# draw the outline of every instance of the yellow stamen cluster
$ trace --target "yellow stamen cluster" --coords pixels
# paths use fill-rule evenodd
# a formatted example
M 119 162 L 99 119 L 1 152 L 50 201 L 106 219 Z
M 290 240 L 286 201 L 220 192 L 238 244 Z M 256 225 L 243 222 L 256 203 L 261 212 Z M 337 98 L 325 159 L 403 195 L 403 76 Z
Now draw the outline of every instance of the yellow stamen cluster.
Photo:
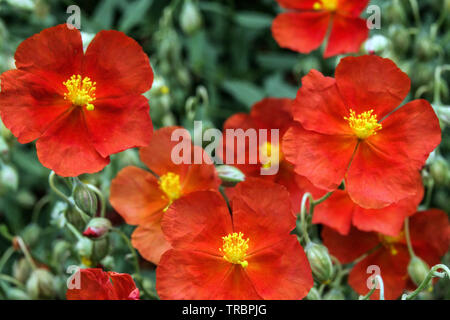
M 378 236 L 383 246 L 389 250 L 392 256 L 393 255 L 394 256 L 398 254 L 398 251 L 395 246 L 398 243 L 404 238 L 404 232 L 401 232 L 399 235 L 394 237 L 380 234 L 378 234 Z
M 71 104 L 82 107 L 85 106 L 87 110 L 91 111 L 94 110 L 94 106 L 92 103 L 95 99 L 96 82 L 92 82 L 89 77 L 84 77 L 83 79 L 81 75 L 72 75 L 68 80 L 63 83 L 67 89 L 67 93 L 64 93 L 64 100 L 69 100 L 73 103 Z
M 260 146 L 260 155 L 262 167 L 267 169 L 271 167 L 273 163 L 272 162 L 273 159 L 277 165 L 282 159 L 282 155 L 280 150 L 279 145 L 274 145 L 269 142 L 266 142 Z
M 365 139 L 371 136 L 376 134 L 376 132 L 382 129 L 382 124 L 378 123 L 377 116 L 373 114 L 373 110 L 370 110 L 357 115 L 351 108 L 349 117 L 344 117 L 345 120 L 347 120 L 350 127 L 353 131 L 356 136 L 360 139 Z
M 337 4 L 338 0 L 318 0 L 318 1 L 314 3 L 313 8 L 315 10 L 320 10 L 335 11 L 337 8 Z
M 169 200 L 170 203 L 181 197 L 181 188 L 180 177 L 179 175 L 172 172 L 168 172 L 160 177 L 158 183 L 159 184 L 159 188 L 163 191 Z
M 243 239 L 243 233 L 239 232 L 239 233 L 234 232 L 222 237 L 223 241 L 223 246 L 219 250 L 223 256 L 226 261 L 235 264 L 240 264 L 244 268 L 248 267 L 248 263 L 245 259 L 246 257 L 246 253 L 248 249 L 248 245 L 249 239 Z

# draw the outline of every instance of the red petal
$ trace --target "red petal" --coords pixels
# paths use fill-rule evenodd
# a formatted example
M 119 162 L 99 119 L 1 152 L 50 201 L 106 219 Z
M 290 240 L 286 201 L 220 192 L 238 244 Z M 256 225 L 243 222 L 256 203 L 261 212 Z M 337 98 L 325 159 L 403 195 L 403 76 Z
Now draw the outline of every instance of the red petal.
M 250 114 L 253 121 L 257 124 L 257 128 L 270 129 L 278 129 L 280 130 L 279 134 L 280 138 L 291 124 L 293 120 L 291 112 L 291 107 L 293 100 L 285 98 L 266 98 L 253 105 L 252 109 Z M 268 136 L 270 136 L 270 132 L 268 132 Z
M 312 9 L 317 0 L 277 0 L 280 6 L 290 9 Z
M 411 239 L 415 253 L 426 261 L 430 266 L 439 263 L 441 257 L 449 250 L 450 240 L 450 226 L 447 214 L 441 210 L 435 209 L 430 209 L 430 210 L 419 212 L 412 216 L 410 222 L 410 229 Z
M 336 85 L 336 81 L 332 78 L 323 76 L 319 71 L 311 70 L 307 75 L 302 78 L 302 86 L 298 92 L 297 97 L 292 106 L 294 119 L 300 122 L 305 129 L 325 134 L 354 134 L 344 117 L 348 116 L 349 110 L 342 100 Z
M 424 100 L 415 100 L 408 103 L 387 117 L 382 123 L 382 129 L 375 135 L 369 138 L 371 143 L 379 150 L 396 158 L 404 158 L 404 162 L 412 162 L 417 169 L 421 169 L 429 155 L 430 152 L 434 150 L 441 140 L 441 131 L 438 119 L 430 104 Z
M 165 238 L 163 233 L 161 229 L 160 221 L 154 223 L 150 224 L 146 224 L 145 226 L 140 226 L 136 228 L 132 235 L 132 244 L 139 252 L 145 259 L 157 265 L 158 264 L 163 253 L 172 248 Z
M 286 159 L 295 165 L 295 172 L 305 177 L 317 187 L 326 190 L 332 190 L 337 188 L 341 183 L 355 148 L 357 144 L 357 140 L 351 136 L 337 136 L 325 135 L 303 129 L 300 125 L 296 124 L 289 129 L 283 137 L 282 149 Z
M 39 159 L 42 165 L 54 171 L 58 175 L 66 177 L 70 176 L 74 177 L 86 173 L 94 173 L 103 169 L 109 162 L 109 158 L 102 157 L 96 150 L 92 143 L 90 134 L 86 126 L 81 108 L 75 108 L 68 112 L 57 121 L 53 123 L 50 127 L 36 143 L 37 153 Z
M 381 249 L 370 255 L 355 265 L 349 275 L 348 282 L 353 289 L 361 295 L 367 294 L 370 290 L 367 283 L 369 278 L 374 275 L 373 271 L 368 270 L 368 266 L 376 266 L 380 268 L 380 275 L 382 278 L 384 286 L 384 295 L 386 300 L 393 300 L 398 298 L 406 287 L 407 273 L 407 268 L 410 258 L 406 247 L 402 246 L 397 246 L 397 255 L 392 255 L 389 250 Z M 379 300 L 379 290 L 375 290 L 371 297 L 372 300 Z
M 233 232 L 231 218 L 226 202 L 218 192 L 206 191 L 197 191 L 189 194 L 175 201 L 163 216 L 162 223 L 162 229 L 167 239 L 173 247 L 177 249 L 201 251 L 222 258 L 219 248 L 223 245 L 222 237 L 227 235 Z
M 61 24 L 54 27 L 45 29 L 38 34 L 36 34 L 22 42 L 18 47 L 15 54 L 16 66 L 18 69 L 34 73 L 38 73 L 45 78 L 50 77 L 56 77 L 61 84 L 72 76 L 80 73 L 83 54 L 83 49 L 81 35 L 78 29 L 69 29 L 66 24 Z
M 356 1 L 352 0 L 342 0 L 338 1 L 338 7 L 337 11 L 342 15 L 359 16 L 364 9 L 368 4 L 370 0 L 360 0 Z
M 417 169 L 411 168 L 408 163 L 401 162 L 401 159 L 390 158 L 369 143 L 362 141 L 359 145 L 346 176 L 346 188 L 351 199 L 361 207 L 371 209 L 379 209 L 409 197 L 416 195 L 420 186 L 416 185 L 420 182 Z
M 358 57 L 347 57 L 342 59 L 336 69 L 335 76 L 338 88 L 347 106 L 353 110 L 358 114 L 373 109 L 379 120 L 397 107 L 401 103 L 408 93 L 410 88 L 410 78 L 396 66 L 391 60 L 372 55 L 366 55 Z
M 272 26 L 272 34 L 276 41 L 281 47 L 286 48 L 303 53 L 308 53 L 318 48 L 324 40 L 328 27 L 330 19 L 330 13 L 326 11 L 320 12 L 308 12 L 296 13 L 292 12 L 279 14 L 274 20 Z
M 352 18 L 337 13 L 334 17 L 331 31 L 326 49 L 324 55 L 325 58 L 347 53 L 355 53 L 359 51 L 362 44 L 368 37 L 369 30 L 364 19 L 358 17 Z
M 20 143 L 27 143 L 39 138 L 46 129 L 67 110 L 70 106 L 53 86 L 54 83 L 34 74 L 17 70 L 11 70 L 2 74 L 0 78 L 2 89 L 0 95 L 0 110 L 3 122 L 12 132 L 18 139 Z
M 129 274 L 124 273 L 108 272 L 108 274 L 111 279 L 113 285 L 113 289 L 118 300 L 139 300 L 139 291 L 136 286 L 132 278 Z
M 374 248 L 379 244 L 379 237 L 374 233 L 362 232 L 353 227 L 347 236 L 342 235 L 327 226 L 322 229 L 322 236 L 324 245 L 329 249 L 330 253 L 337 258 L 343 263 L 349 263 L 360 257 L 365 253 Z
M 219 289 L 215 291 L 211 298 L 215 300 L 259 300 L 263 298 L 257 293 L 254 285 L 242 267 L 237 265 L 232 265 L 230 272 L 228 272 Z
M 234 189 L 234 196 L 232 201 L 233 221 L 234 231 L 243 233 L 245 238 L 249 238 L 249 245 L 248 254 L 272 245 L 285 238 L 296 226 L 296 220 L 290 204 L 289 194 L 286 189 L 282 186 L 269 181 L 255 178 L 248 178 L 247 180 L 238 184 Z
M 86 51 L 83 67 L 83 76 L 89 76 L 91 80 L 96 82 L 96 93 L 97 99 L 127 95 L 141 94 L 150 89 L 153 81 L 153 74 L 148 57 L 137 42 L 123 33 L 118 31 L 100 31 L 95 37 L 89 45 Z
M 159 187 L 157 178 L 150 173 L 140 168 L 130 166 L 121 170 L 111 183 L 110 194 L 110 201 L 115 210 L 124 218 L 127 223 L 132 225 L 152 223 L 160 219 L 162 211 L 168 204 L 165 196 Z
M 187 194 L 191 192 L 205 190 L 217 190 L 221 183 L 221 181 L 218 176 L 216 172 L 214 164 L 201 163 L 203 164 L 194 164 L 190 165 L 186 174 L 182 182 L 182 190 L 183 194 Z M 203 154 L 203 159 L 207 157 L 209 158 L 208 154 L 200 147 L 196 146 L 193 146 L 194 153 L 197 152 Z
M 180 300 L 194 300 L 203 300 L 210 299 L 221 290 L 225 277 L 233 270 L 233 265 L 227 262 L 221 257 L 215 257 L 211 255 L 195 251 L 180 250 L 170 249 L 163 255 L 156 271 L 156 287 L 158 295 L 161 299 Z
M 316 207 L 314 212 L 312 222 L 316 224 L 320 223 L 328 226 L 334 229 L 343 235 L 347 235 L 351 229 L 353 215 L 357 206 L 353 202 L 348 196 L 346 192 L 342 190 L 335 190 L 331 196 L 327 200 Z
M 382 209 L 365 209 L 355 205 L 355 209 L 353 217 L 353 224 L 359 229 L 365 231 L 373 231 L 382 233 L 391 236 L 397 236 L 402 228 L 404 219 L 408 216 L 416 212 L 417 207 L 422 200 L 424 192 L 420 175 L 417 176 L 420 180 L 417 185 L 419 188 L 416 195 L 407 198 Z
M 85 111 L 85 115 L 87 126 L 91 134 L 91 138 L 98 152 L 104 157 L 130 148 L 146 146 L 148 145 L 153 132 L 153 128 L 149 113 L 149 107 L 147 99 L 141 95 L 139 96 L 128 96 L 112 99 L 103 99 L 95 103 L 95 109 L 91 111 Z
M 80 288 L 68 289 L 66 293 L 66 300 L 113 300 L 117 298 L 113 289 L 113 287 L 109 279 L 108 273 L 104 272 L 102 269 L 94 268 L 90 268 L 88 269 L 80 269 L 74 276 L 72 284 L 76 285 L 77 283 L 76 279 L 79 275 L 79 282 Z
M 306 296 L 313 285 L 313 280 L 311 270 L 307 259 L 302 247 L 294 235 L 288 236 L 286 234 L 285 239 L 270 247 L 260 251 L 248 257 L 248 266 L 245 270 L 259 295 L 266 300 L 288 300 L 301 299 Z
M 192 150 L 192 145 L 188 131 L 184 128 L 172 126 L 173 127 L 165 127 L 155 131 L 151 140 L 147 147 L 140 148 L 140 157 L 150 170 L 160 176 L 170 172 L 180 175 L 180 178 L 183 179 L 189 167 L 189 164 L 175 164 L 172 159 L 172 151 L 176 145 L 181 142 L 177 141 L 171 141 L 172 134 L 176 130 L 183 130 L 183 140 L 180 141 L 185 141 L 187 145 L 191 146 L 191 152 Z

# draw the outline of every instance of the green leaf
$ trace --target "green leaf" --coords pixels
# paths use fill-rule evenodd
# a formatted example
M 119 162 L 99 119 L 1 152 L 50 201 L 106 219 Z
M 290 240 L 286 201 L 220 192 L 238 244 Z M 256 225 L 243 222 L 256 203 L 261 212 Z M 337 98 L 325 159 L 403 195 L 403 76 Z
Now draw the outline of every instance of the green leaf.
M 245 28 L 249 28 L 260 29 L 270 28 L 273 18 L 272 16 L 265 14 L 254 12 L 241 11 L 241 12 L 236 14 L 234 19 L 236 23 Z
M 235 99 L 243 104 L 249 108 L 256 102 L 264 98 L 265 95 L 263 90 L 257 86 L 247 81 L 235 80 L 227 80 L 222 83 L 222 88 L 235 98 Z
M 282 77 L 281 73 L 277 73 L 265 79 L 264 84 L 265 94 L 266 92 L 267 96 L 281 98 L 295 98 L 297 93 L 298 88 L 294 86 L 287 83 Z
M 144 20 L 147 11 L 153 3 L 153 0 L 137 0 L 132 3 L 128 3 L 124 13 L 120 20 L 119 25 L 119 30 L 124 31 L 122 32 L 127 32 Z

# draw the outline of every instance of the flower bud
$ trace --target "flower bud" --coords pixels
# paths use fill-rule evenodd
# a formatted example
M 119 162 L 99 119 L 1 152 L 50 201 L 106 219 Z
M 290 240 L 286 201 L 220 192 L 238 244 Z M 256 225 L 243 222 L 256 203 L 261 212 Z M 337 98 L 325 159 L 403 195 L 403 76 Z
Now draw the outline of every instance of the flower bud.
M 27 292 L 32 299 L 48 299 L 53 298 L 56 293 L 55 288 L 54 276 L 47 270 L 42 268 L 34 270 L 26 284 L 26 288 Z
M 17 172 L 12 166 L 3 164 L 0 169 L 0 192 L 3 194 L 8 191 L 16 191 L 18 187 L 18 176 Z
M 77 179 L 75 183 L 75 187 L 73 193 L 73 197 L 76 205 L 84 212 L 92 216 L 97 212 L 97 206 L 98 202 L 95 193 Z
M 70 256 L 71 252 L 71 247 L 70 243 L 65 240 L 56 240 L 54 244 L 53 245 L 52 257 L 53 261 L 58 261 L 56 262 L 61 263 L 64 261 Z
M 228 165 L 221 165 L 216 167 L 216 171 L 219 177 L 222 181 L 222 185 L 226 187 L 231 187 L 245 180 L 245 175 L 238 168 Z
M 91 256 L 93 248 L 93 243 L 90 239 L 86 238 L 82 238 L 77 241 L 75 248 L 76 249 L 79 256 L 83 258 L 84 257 L 88 258 Z
M 190 35 L 194 34 L 198 30 L 202 27 L 202 17 L 199 9 L 197 5 L 191 0 L 185 0 L 181 11 L 180 18 L 180 24 L 181 28 L 185 34 Z
M 413 282 L 418 286 L 424 281 L 430 269 L 426 262 L 423 261 L 423 260 L 416 256 L 415 256 L 411 258 L 411 259 L 407 269 L 408 269 L 408 273 Z
M 434 180 L 438 185 L 445 185 L 448 181 L 448 176 L 449 168 L 447 163 L 445 159 L 441 156 L 437 156 L 435 160 L 433 162 L 430 167 L 430 173 Z
M 94 218 L 90 220 L 83 234 L 85 236 L 93 239 L 103 237 L 104 235 L 108 233 L 112 226 L 111 222 L 108 219 L 99 217 L 98 218 Z
M 314 287 L 312 288 L 311 289 L 306 297 L 307 300 L 321 300 L 321 297 L 318 290 Z
M 371 54 L 375 54 L 379 55 L 386 50 L 389 45 L 389 40 L 385 37 L 381 35 L 375 35 L 370 38 L 364 43 L 364 49 L 366 53 Z
M 41 228 L 36 224 L 35 223 L 31 223 L 23 230 L 21 234 L 22 238 L 27 245 L 31 247 L 33 247 L 39 241 L 40 237 Z
M 97 240 L 93 242 L 92 252 L 90 261 L 91 260 L 95 265 L 108 255 L 109 251 L 109 239 L 108 237 L 104 237 L 102 238 Z
M 333 275 L 333 265 L 327 248 L 322 245 L 311 242 L 306 245 L 305 251 L 311 267 L 313 275 L 319 283 L 328 283 L 331 279 Z
M 426 61 L 430 60 L 433 56 L 436 51 L 434 47 L 435 45 L 431 39 L 427 36 L 422 36 L 417 39 L 417 41 L 415 45 L 415 50 L 417 55 L 421 60 Z
M 345 300 L 345 297 L 341 289 L 334 288 L 332 289 L 324 295 L 323 300 Z
M 22 259 L 17 260 L 14 262 L 12 272 L 13 270 L 13 277 L 22 283 L 26 283 L 26 282 L 29 277 L 31 273 L 32 269 L 29 263 L 25 258 L 20 258 Z
M 68 207 L 67 211 L 65 213 L 65 217 L 67 221 L 68 222 L 73 225 L 76 229 L 81 230 L 84 228 L 85 224 L 80 212 L 74 207 Z

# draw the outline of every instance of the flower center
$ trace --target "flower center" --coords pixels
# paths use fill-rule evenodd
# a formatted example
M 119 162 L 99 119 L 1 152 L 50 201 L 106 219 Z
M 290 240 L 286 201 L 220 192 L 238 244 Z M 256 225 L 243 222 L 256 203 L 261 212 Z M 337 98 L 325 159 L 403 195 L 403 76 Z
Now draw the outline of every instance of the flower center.
M 266 169 L 271 167 L 273 164 L 277 164 L 283 159 L 283 155 L 281 152 L 279 145 L 274 145 L 269 142 L 266 142 L 260 146 L 260 161 L 262 165 L 262 167 Z
M 239 232 L 239 233 L 234 232 L 222 237 L 223 241 L 223 246 L 218 250 L 223 254 L 223 258 L 227 261 L 234 264 L 240 264 L 244 268 L 248 267 L 248 263 L 245 259 L 246 257 L 246 253 L 248 249 L 248 245 L 249 239 L 243 239 L 243 233 Z
M 64 93 L 64 99 L 71 101 L 73 105 L 79 106 L 81 107 L 85 106 L 87 110 L 91 111 L 94 110 L 94 106 L 92 103 L 95 99 L 96 82 L 92 82 L 90 78 L 86 77 L 82 78 L 82 76 L 78 74 L 79 75 L 72 75 L 67 81 L 63 82 L 67 89 L 67 93 Z
M 168 172 L 160 177 L 158 182 L 159 186 L 159 187 L 165 194 L 171 203 L 175 200 L 177 200 L 181 195 L 181 191 L 180 176 L 177 174 L 170 172 Z
M 314 3 L 313 8 L 315 10 L 320 10 L 335 11 L 337 8 L 337 4 L 338 0 L 318 0 L 318 1 Z
M 377 121 L 377 116 L 372 114 L 373 110 L 366 111 L 362 113 L 357 115 L 351 108 L 349 117 L 344 117 L 345 120 L 347 120 L 350 127 L 353 131 L 356 136 L 360 139 L 365 139 L 371 136 L 376 134 L 376 132 L 382 129 L 382 125 Z
M 394 237 L 380 234 L 378 234 L 378 236 L 382 245 L 390 251 L 391 255 L 395 256 L 396 254 L 397 256 L 398 251 L 395 246 L 398 243 L 404 238 L 404 232 L 402 231 L 399 235 Z

